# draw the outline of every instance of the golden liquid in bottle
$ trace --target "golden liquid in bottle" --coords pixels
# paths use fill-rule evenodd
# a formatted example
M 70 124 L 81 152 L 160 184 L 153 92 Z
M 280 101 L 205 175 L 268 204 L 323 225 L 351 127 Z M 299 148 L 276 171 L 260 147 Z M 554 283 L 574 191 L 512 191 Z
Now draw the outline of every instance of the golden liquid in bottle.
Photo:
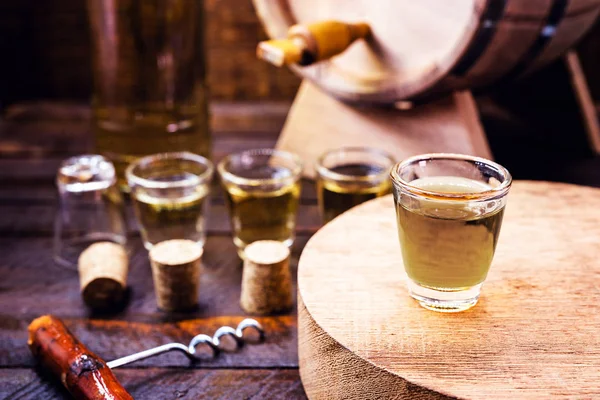
M 156 197 L 143 190 L 137 190 L 132 196 L 134 208 L 140 227 L 141 234 L 146 248 L 165 240 L 176 239 L 188 239 L 203 245 L 206 237 L 204 220 L 205 208 L 209 191 L 207 187 L 201 187 L 184 195 L 169 197 Z
M 367 182 L 339 182 L 319 177 L 317 180 L 317 193 L 320 212 L 324 223 L 326 223 L 351 208 L 364 202 L 390 193 L 391 187 L 390 180 L 386 177 L 383 181 L 375 183 Z M 329 169 L 336 173 L 350 176 L 365 177 L 369 175 L 377 175 L 382 173 L 383 169 L 379 166 L 364 164 L 348 164 Z
M 254 189 L 250 191 L 234 186 L 226 187 L 226 199 L 229 209 L 234 238 L 234 242 L 239 249 L 243 249 L 252 242 L 260 240 L 273 240 L 282 242 L 289 246 L 294 240 L 295 223 L 300 194 L 300 183 L 296 182 L 273 191 L 263 191 Z
M 408 276 L 415 282 L 423 286 L 447 291 L 462 290 L 484 282 L 491 264 L 501 227 L 504 207 L 493 208 L 491 212 L 482 204 L 442 200 L 415 199 L 409 208 L 396 204 L 400 241 L 404 265 Z M 486 191 L 492 188 L 488 184 L 466 178 L 441 176 L 422 178 L 412 181 L 410 185 L 434 192 L 451 193 L 470 193 Z
M 177 117 L 165 112 L 141 112 L 132 107 L 122 111 L 131 115 L 138 113 L 139 117 L 134 121 L 127 122 L 117 121 L 113 118 L 107 116 L 115 111 L 108 108 L 96 107 L 93 128 L 96 141 L 96 150 L 111 160 L 114 164 L 120 187 L 126 185 L 124 177 L 125 170 L 130 163 L 141 157 L 157 153 L 186 151 L 198 154 L 210 158 L 210 137 L 207 123 L 208 119 L 208 114 L 206 110 L 199 110 L 188 115 L 181 115 Z
M 101 1 L 90 1 L 88 5 L 91 33 L 94 86 L 94 95 L 92 107 L 92 128 L 95 138 L 96 152 L 105 155 L 115 164 L 119 184 L 123 190 L 128 190 L 124 177 L 124 171 L 128 164 L 140 157 L 157 153 L 187 151 L 210 158 L 210 145 L 208 102 L 208 93 L 205 82 L 205 61 L 203 2 L 194 0 L 148 1 L 137 0 L 129 1 L 116 0 L 108 7 Z

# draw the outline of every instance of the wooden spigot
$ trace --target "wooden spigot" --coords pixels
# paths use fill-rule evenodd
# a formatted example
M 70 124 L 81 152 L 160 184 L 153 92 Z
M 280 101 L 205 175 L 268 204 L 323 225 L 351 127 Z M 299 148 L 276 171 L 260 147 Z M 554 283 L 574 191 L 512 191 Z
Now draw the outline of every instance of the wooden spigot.
M 310 65 L 316 62 L 328 59 L 344 51 L 357 39 L 367 37 L 370 33 L 370 26 L 365 23 L 347 23 L 336 21 L 324 21 L 305 25 L 294 25 L 288 29 L 287 38 L 260 42 L 257 48 L 257 57 L 279 67 L 284 65 L 297 64 L 304 66 Z

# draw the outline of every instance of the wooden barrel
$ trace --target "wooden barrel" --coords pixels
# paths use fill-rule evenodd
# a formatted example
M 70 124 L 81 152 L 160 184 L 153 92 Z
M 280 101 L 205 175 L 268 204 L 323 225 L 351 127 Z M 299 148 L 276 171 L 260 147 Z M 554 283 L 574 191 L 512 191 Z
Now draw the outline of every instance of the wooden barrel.
M 577 42 L 594 23 L 600 10 L 600 0 L 376 0 L 351 0 L 337 1 L 315 0 L 254 0 L 255 8 L 271 38 L 285 38 L 289 26 L 325 20 L 337 20 L 347 22 L 366 22 L 371 26 L 372 36 L 367 40 L 358 41 L 340 55 L 308 67 L 292 66 L 293 70 L 341 100 L 371 103 L 392 103 L 402 100 L 413 100 L 451 91 L 465 89 L 484 89 L 517 77 L 554 59 Z

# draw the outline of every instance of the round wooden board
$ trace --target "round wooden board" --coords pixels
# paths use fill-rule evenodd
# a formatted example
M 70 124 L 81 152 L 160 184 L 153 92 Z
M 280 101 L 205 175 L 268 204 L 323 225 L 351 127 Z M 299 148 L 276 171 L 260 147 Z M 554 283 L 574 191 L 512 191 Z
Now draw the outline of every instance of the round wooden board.
M 300 374 L 307 394 L 312 399 L 364 398 L 440 398 L 453 397 L 473 399 L 508 398 L 594 398 L 600 395 L 600 189 L 553 183 L 516 181 L 511 189 L 496 254 L 479 302 L 475 307 L 463 313 L 447 314 L 425 310 L 408 296 L 396 228 L 396 220 L 392 197 L 388 196 L 368 202 L 340 216 L 314 235 L 301 256 L 298 273 Z

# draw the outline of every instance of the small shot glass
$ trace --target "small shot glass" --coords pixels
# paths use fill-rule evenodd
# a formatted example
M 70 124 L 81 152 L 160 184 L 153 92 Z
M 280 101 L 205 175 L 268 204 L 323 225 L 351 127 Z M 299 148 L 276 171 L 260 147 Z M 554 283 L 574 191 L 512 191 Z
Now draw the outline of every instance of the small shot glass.
M 243 249 L 248 245 L 258 240 L 272 240 L 282 242 L 289 247 L 293 243 L 295 236 L 296 217 L 301 189 L 299 180 L 301 176 L 303 165 L 301 159 L 296 155 L 288 152 L 271 149 L 256 149 L 233 154 L 226 157 L 219 163 L 217 167 L 226 196 L 226 201 L 228 205 L 233 233 L 233 240 L 238 249 L 238 254 L 244 259 Z
M 408 278 L 408 287 L 411 296 L 427 309 L 445 312 L 463 311 L 475 305 L 479 298 L 481 289 L 491 265 L 499 235 L 505 206 L 512 179 L 507 169 L 496 163 L 482 158 L 457 154 L 426 154 L 409 158 L 395 165 L 391 173 L 402 259 Z
M 59 208 L 55 219 L 53 251 L 54 260 L 61 266 L 73 269 L 77 268 L 79 256 L 87 248 L 94 243 L 107 241 L 112 242 L 125 246 L 127 242 L 127 228 L 124 215 L 124 202 L 116 183 L 117 182 L 114 165 L 101 155 L 80 155 L 64 160 L 61 164 L 57 173 L 56 182 L 59 195 Z
M 327 223 L 347 210 L 368 200 L 391 193 L 391 184 L 389 178 L 390 171 L 395 162 L 392 156 L 378 149 L 365 147 L 348 147 L 334 150 L 325 153 L 318 159 L 316 165 L 317 177 L 316 181 L 318 202 L 323 223 Z
M 131 196 L 135 213 L 145 248 L 149 250 L 157 243 L 173 239 L 187 239 L 195 242 L 202 248 L 206 239 L 206 214 L 209 203 L 208 196 L 210 192 L 210 185 L 214 170 L 212 162 L 201 156 L 186 152 L 173 152 L 156 154 L 142 158 L 129 165 L 126 171 L 126 176 L 131 192 Z

